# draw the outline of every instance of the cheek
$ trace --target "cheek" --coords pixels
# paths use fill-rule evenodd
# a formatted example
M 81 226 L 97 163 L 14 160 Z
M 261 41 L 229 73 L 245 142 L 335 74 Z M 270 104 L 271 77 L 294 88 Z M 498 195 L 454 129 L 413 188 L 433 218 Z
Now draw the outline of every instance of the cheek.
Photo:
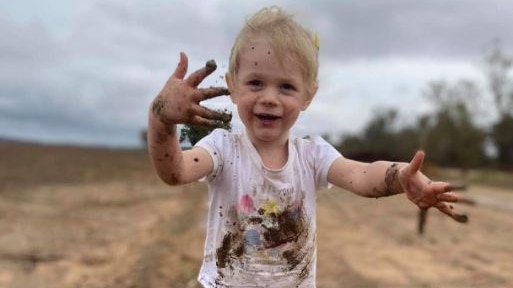
M 299 101 L 296 99 L 288 101 L 284 104 L 285 111 L 289 113 L 294 114 L 301 112 L 304 105 L 305 104 L 301 101 Z
M 248 116 L 252 115 L 252 106 L 246 101 L 239 101 L 239 102 L 237 105 L 237 109 L 240 116 L 240 117 L 245 118 L 250 117 Z

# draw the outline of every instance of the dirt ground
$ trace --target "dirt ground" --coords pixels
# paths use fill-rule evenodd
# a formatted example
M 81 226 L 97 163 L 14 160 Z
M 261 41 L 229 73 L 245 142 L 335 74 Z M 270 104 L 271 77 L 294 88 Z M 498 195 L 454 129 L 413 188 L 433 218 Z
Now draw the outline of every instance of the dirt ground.
M 131 176 L 126 178 L 78 183 L 41 183 L 9 191 L 0 190 L 0 287 L 19 288 L 92 287 L 142 287 L 199 287 L 195 280 L 201 263 L 206 217 L 206 186 L 200 182 L 180 187 L 166 187 L 148 170 L 147 175 Z M 434 210 L 429 211 L 425 235 L 417 235 L 417 209 L 401 196 L 382 199 L 361 198 L 339 189 L 320 191 L 318 195 L 318 254 L 317 287 L 513 287 L 513 191 L 473 185 L 465 195 L 477 202 L 476 206 L 456 205 L 456 209 L 468 213 L 470 220 L 468 224 L 460 224 Z

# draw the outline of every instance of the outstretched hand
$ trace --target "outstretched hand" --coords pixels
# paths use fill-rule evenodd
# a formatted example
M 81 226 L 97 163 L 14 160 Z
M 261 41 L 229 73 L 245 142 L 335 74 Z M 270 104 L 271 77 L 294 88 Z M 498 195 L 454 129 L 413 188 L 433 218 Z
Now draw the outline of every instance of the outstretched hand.
M 223 95 L 229 95 L 228 89 L 221 87 L 199 88 L 197 87 L 205 78 L 216 70 L 217 66 L 214 60 L 208 61 L 204 67 L 194 72 L 185 78 L 188 67 L 188 59 L 185 53 L 180 52 L 180 61 L 176 69 L 152 104 L 152 114 L 165 124 L 173 124 L 215 125 L 216 121 L 229 122 L 231 119 L 231 114 L 217 112 L 200 105 L 198 102 Z
M 410 162 L 399 170 L 398 179 L 408 199 L 418 206 L 421 209 L 426 209 L 433 207 L 457 221 L 463 223 L 468 221 L 468 217 L 463 214 L 458 214 L 453 211 L 453 206 L 446 202 L 453 203 L 458 202 L 459 197 L 454 191 L 463 189 L 464 187 L 459 185 L 455 185 L 445 182 L 434 182 L 430 180 L 424 174 L 420 172 L 425 156 L 424 152 L 418 151 Z

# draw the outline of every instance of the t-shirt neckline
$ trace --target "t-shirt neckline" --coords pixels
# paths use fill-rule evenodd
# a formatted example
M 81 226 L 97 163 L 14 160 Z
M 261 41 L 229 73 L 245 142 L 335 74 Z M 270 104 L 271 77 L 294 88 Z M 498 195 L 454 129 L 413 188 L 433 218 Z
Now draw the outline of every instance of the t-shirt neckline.
M 287 161 L 281 168 L 275 169 L 270 168 L 265 165 L 260 155 L 251 141 L 247 132 L 245 128 L 242 133 L 242 138 L 245 145 L 249 151 L 250 156 L 254 162 L 266 171 L 272 173 L 280 173 L 286 170 L 290 165 L 292 155 L 291 151 L 293 150 L 292 143 L 292 137 L 290 134 L 287 142 L 288 150 Z

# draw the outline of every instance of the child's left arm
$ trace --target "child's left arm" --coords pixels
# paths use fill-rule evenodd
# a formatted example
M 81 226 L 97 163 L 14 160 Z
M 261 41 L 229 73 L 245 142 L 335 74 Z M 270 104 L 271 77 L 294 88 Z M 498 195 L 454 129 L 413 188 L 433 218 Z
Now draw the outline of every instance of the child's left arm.
M 455 213 L 447 202 L 457 202 L 459 198 L 457 194 L 451 191 L 457 190 L 460 187 L 444 182 L 433 182 L 420 171 L 425 156 L 424 152 L 418 151 L 409 163 L 396 163 L 385 161 L 378 161 L 371 163 L 366 163 L 355 161 L 341 157 L 334 161 L 329 170 L 328 175 L 328 181 L 337 186 L 348 190 L 356 194 L 366 197 L 382 197 L 405 193 L 408 199 L 422 209 L 431 207 L 435 207 L 442 212 L 460 222 L 466 222 L 466 216 Z

